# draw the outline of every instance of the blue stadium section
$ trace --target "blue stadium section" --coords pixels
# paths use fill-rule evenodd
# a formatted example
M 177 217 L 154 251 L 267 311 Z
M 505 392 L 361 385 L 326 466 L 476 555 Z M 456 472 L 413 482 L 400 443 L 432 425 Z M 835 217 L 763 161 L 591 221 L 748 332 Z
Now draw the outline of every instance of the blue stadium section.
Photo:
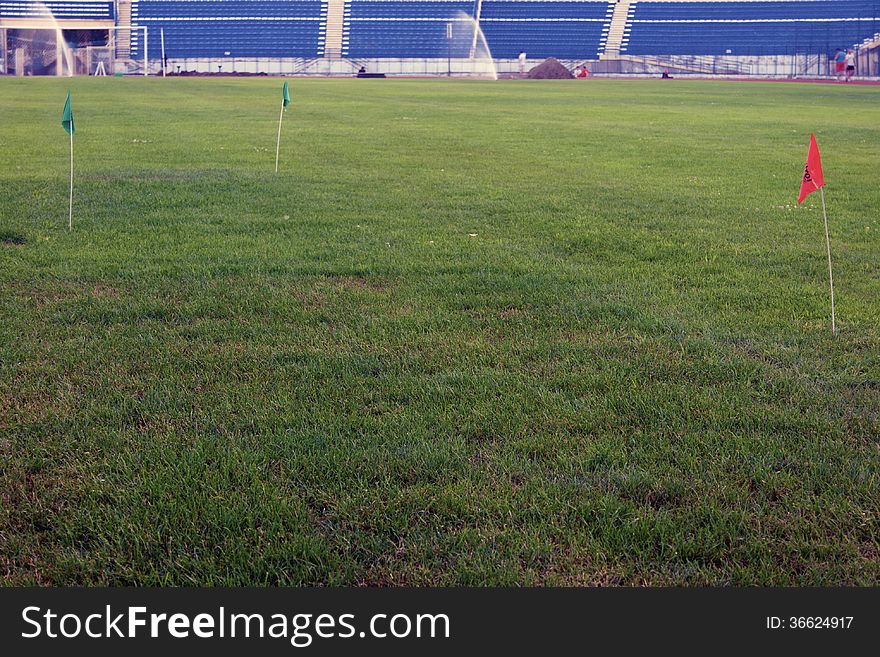
M 327 3 L 320 0 L 132 0 L 132 24 L 147 27 L 149 40 L 149 58 L 160 58 L 160 28 L 164 31 L 166 57 L 175 59 L 248 57 L 287 58 L 292 57 L 315 58 L 323 55 L 323 26 Z M 143 57 L 140 35 L 135 33 L 132 37 L 132 58 Z
M 392 22 L 354 21 L 346 32 L 348 39 L 348 46 L 344 52 L 351 58 L 433 58 L 446 57 L 448 48 L 446 18 L 427 21 L 418 21 L 397 20 Z M 454 53 L 450 52 L 451 56 L 464 56 L 457 47 Z
M 505 22 L 483 23 L 484 34 L 494 58 L 516 58 L 519 52 L 524 51 L 529 59 L 552 57 L 563 59 L 595 59 L 598 55 L 602 38 L 606 30 L 605 23 L 577 23 L 561 21 L 546 21 L 539 25 Z
M 485 0 L 482 6 L 481 19 L 527 20 L 542 19 L 596 19 L 603 20 L 610 16 L 610 12 L 613 8 L 609 2 L 563 0 L 554 2 L 546 1 L 520 0 L 501 0 L 497 1 Z
M 352 58 L 437 58 L 451 56 L 467 56 L 457 48 L 452 52 L 447 36 L 447 24 L 452 22 L 453 34 L 462 34 L 467 28 L 462 18 L 473 17 L 475 9 L 474 0 L 423 0 L 419 2 L 395 0 L 350 0 L 346 5 L 343 31 L 344 37 L 343 53 Z
M 789 19 L 863 18 L 878 8 L 877 0 L 786 0 L 759 2 L 653 2 L 649 1 L 632 2 L 631 9 L 637 8 L 637 18 L 645 20 L 726 20 Z
M 613 14 L 613 3 L 605 2 L 506 0 L 493 1 L 487 0 L 482 5 L 481 26 L 492 54 L 497 58 L 514 58 L 523 50 L 530 59 L 553 57 L 564 59 L 592 59 L 598 57 Z
M 598 55 L 611 18 L 614 3 L 571 0 L 484 0 L 479 23 L 494 58 L 514 58 L 523 50 L 531 58 L 555 57 L 562 58 L 592 58 Z M 347 6 L 344 30 L 346 47 L 344 53 L 353 58 L 445 58 L 449 53 L 446 24 L 462 14 L 472 18 L 476 13 L 476 2 L 464 0 L 409 0 L 350 0 Z M 453 57 L 467 56 L 467 52 L 451 52 Z M 456 32 L 473 28 L 456 26 Z
M 858 43 L 880 32 L 880 2 L 873 0 L 788 0 L 772 2 L 661 2 L 641 1 L 631 4 L 627 32 L 621 48 L 622 53 L 633 55 L 768 55 L 802 53 L 829 53 L 838 47 L 845 48 Z
M 112 20 L 114 16 L 114 3 L 102 0 L 59 0 L 42 2 L 3 0 L 0 4 L 0 18 L 18 19 L 47 17 L 47 9 L 57 20 Z
M 469 57 L 473 19 L 476 15 L 494 59 L 513 59 L 523 50 L 531 60 L 552 57 L 568 60 L 596 59 L 605 49 L 616 1 L 556 0 L 412 0 L 344 0 L 341 55 L 352 59 Z M 678 1 L 638 0 L 630 4 L 620 53 L 626 55 L 769 55 L 801 53 L 816 54 L 853 46 L 880 33 L 880 0 L 830 0 Z M 132 0 L 132 24 L 149 29 L 150 59 L 160 58 L 160 29 L 164 31 L 168 59 L 291 58 L 315 58 L 324 56 L 328 0 Z M 0 0 L 0 18 L 23 19 L 45 16 L 45 5 L 58 20 L 114 20 L 115 1 L 110 0 Z M 143 58 L 143 33 L 136 29 L 132 34 L 131 54 L 134 59 Z M 455 36 L 448 38 L 451 23 Z
M 406 19 L 415 18 L 444 19 L 452 17 L 461 12 L 473 16 L 476 3 L 472 0 L 422 0 L 418 1 L 372 0 L 350 0 L 348 4 L 349 14 L 353 19 L 382 18 Z
M 145 18 L 174 16 L 179 19 L 210 19 L 246 16 L 250 17 L 273 18 L 305 17 L 320 18 L 322 14 L 322 2 L 318 0 L 139 0 L 132 4 L 138 6 L 140 17 Z

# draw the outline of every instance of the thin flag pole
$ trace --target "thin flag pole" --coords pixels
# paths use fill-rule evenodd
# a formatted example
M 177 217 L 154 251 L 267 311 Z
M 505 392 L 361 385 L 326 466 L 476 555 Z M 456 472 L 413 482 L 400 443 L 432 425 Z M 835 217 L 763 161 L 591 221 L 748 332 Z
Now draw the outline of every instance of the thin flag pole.
M 73 163 L 73 133 L 71 130 L 70 137 L 70 181 L 69 204 L 69 230 L 72 230 L 73 189 L 73 178 L 74 174 Z
M 278 172 L 279 155 L 280 147 L 280 140 L 284 109 L 284 100 L 282 97 L 281 110 L 279 119 L 278 134 L 276 148 L 275 172 Z
M 160 28 L 161 51 L 162 63 L 162 75 L 164 79 L 166 76 L 166 64 L 165 45 L 164 28 Z
M 827 215 L 826 206 L 824 196 L 824 187 L 820 187 L 821 198 L 822 202 L 825 230 L 826 242 L 829 270 L 829 275 L 831 298 L 831 300 L 832 335 L 836 335 L 835 306 L 833 280 L 832 262 L 830 246 L 830 242 Z

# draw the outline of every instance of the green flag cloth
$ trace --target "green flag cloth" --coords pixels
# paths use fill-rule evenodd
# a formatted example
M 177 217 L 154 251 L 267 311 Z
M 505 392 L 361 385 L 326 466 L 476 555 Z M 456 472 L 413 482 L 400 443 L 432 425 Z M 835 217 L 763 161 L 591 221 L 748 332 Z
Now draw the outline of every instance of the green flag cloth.
M 288 82 L 285 81 L 283 87 L 283 95 L 282 93 L 283 101 L 283 107 L 287 107 L 290 104 L 291 100 L 289 93 Z
M 66 101 L 64 106 L 61 123 L 63 127 L 68 134 L 73 135 L 75 131 L 74 119 L 71 107 L 71 97 L 70 92 L 68 92 Z

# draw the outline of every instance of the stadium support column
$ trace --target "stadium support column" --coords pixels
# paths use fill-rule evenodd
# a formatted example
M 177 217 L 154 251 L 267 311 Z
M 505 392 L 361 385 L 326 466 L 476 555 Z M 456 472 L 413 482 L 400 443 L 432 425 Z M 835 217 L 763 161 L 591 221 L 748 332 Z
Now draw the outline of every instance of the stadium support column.
M 482 0 L 476 0 L 474 20 L 475 22 L 474 27 L 474 31 L 469 56 L 470 59 L 474 59 L 476 55 L 476 51 L 479 34 L 481 30 L 480 20 L 481 22 Z
M 15 50 L 15 75 L 18 77 L 23 77 L 25 74 L 25 63 L 26 59 L 25 54 L 25 49 L 18 46 Z
M 144 45 L 144 61 L 143 59 L 144 76 L 148 76 L 148 30 L 145 24 L 144 29 L 144 37 L 143 41 Z

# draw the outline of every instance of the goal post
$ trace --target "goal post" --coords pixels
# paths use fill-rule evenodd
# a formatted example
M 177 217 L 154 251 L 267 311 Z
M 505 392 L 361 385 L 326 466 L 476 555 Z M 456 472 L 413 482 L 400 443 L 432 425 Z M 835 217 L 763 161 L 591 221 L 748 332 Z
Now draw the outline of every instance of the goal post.
M 0 75 L 54 75 L 59 76 L 94 75 L 100 62 L 102 72 L 108 75 L 116 73 L 142 73 L 149 76 L 148 27 L 143 25 L 113 25 L 98 23 L 84 27 L 68 27 L 65 21 L 50 24 L 39 20 L 22 19 L 0 26 Z
M 148 28 L 144 25 L 117 25 L 106 29 L 108 29 L 108 46 L 113 54 L 113 60 L 125 60 L 140 63 L 144 77 L 149 75 L 148 40 Z M 132 56 L 137 49 L 140 56 L 136 59 Z

